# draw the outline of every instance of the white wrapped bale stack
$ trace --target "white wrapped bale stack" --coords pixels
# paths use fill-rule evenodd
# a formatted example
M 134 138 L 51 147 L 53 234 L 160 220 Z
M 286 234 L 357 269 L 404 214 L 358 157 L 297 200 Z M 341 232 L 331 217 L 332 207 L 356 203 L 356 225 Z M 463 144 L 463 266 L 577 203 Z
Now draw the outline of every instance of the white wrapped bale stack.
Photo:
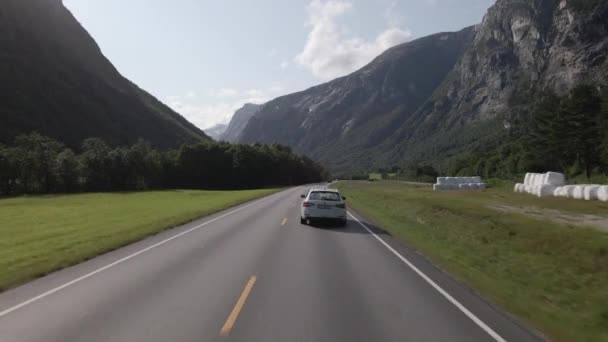
M 548 197 L 553 196 L 553 194 L 556 188 L 555 186 L 549 184 L 545 184 L 537 187 L 537 191 L 536 196 L 541 197 Z
M 433 191 L 440 191 L 447 190 L 447 188 L 445 184 L 441 184 L 437 183 L 439 184 L 434 184 L 433 187 Z
M 574 198 L 574 191 L 576 187 L 575 185 L 567 185 L 569 186 L 565 186 L 565 197 L 568 198 Z
M 524 187 L 525 185 L 521 183 L 517 183 L 514 188 L 514 192 L 519 193 L 525 192 L 524 191 Z
M 597 191 L 597 196 L 600 201 L 604 202 L 608 202 L 608 186 L 603 185 L 605 186 L 600 186 Z
M 434 183 L 433 189 L 434 191 L 451 190 L 470 190 L 485 189 L 486 185 L 482 181 L 481 177 L 477 176 L 473 177 L 438 177 L 435 185 Z
M 599 185 L 589 185 L 584 188 L 583 192 L 583 196 L 586 201 L 597 200 L 598 200 L 598 191 L 600 187 Z
M 589 185 L 575 185 L 574 188 L 572 196 L 572 198 L 581 200 L 584 199 L 584 189 Z
M 555 172 L 549 172 L 545 174 L 544 183 L 558 187 L 559 186 L 564 186 L 565 184 L 565 178 L 564 174 Z
M 562 186 L 558 186 L 560 187 L 556 187 L 553 193 L 553 196 L 556 197 L 565 197 L 564 187 Z

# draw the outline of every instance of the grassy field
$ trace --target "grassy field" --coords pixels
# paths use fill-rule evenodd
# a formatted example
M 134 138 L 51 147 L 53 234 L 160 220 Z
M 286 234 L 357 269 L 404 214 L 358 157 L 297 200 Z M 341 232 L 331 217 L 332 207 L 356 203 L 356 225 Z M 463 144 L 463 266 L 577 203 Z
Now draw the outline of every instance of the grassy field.
M 483 192 L 434 192 L 427 186 L 415 186 L 390 181 L 386 182 L 340 182 L 338 186 L 354 209 L 389 231 L 393 235 L 418 249 L 463 282 L 478 290 L 489 299 L 537 328 L 556 341 L 608 341 L 608 234 L 584 227 L 555 223 L 542 218 L 535 218 L 519 213 L 511 213 L 490 209 L 495 206 L 526 207 L 540 207 L 582 215 L 591 214 L 608 216 L 608 204 L 552 198 L 542 199 L 523 194 L 516 194 L 504 189 L 496 189 Z
M 32 196 L 4 199 L 0 200 L 0 291 L 17 285 L 50 272 L 82 261 L 102 253 L 138 240 L 165 229 L 276 191 L 267 190 L 228 191 L 173 191 L 45 196 Z

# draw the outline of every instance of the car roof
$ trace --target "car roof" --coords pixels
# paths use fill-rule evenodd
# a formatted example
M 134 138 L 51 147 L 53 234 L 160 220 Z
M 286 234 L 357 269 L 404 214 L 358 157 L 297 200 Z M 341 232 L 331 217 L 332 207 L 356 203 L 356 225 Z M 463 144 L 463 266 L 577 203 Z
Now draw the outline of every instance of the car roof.
M 326 188 L 317 187 L 319 188 L 313 188 L 309 191 L 312 192 L 329 192 L 338 193 L 340 192 L 336 189 Z

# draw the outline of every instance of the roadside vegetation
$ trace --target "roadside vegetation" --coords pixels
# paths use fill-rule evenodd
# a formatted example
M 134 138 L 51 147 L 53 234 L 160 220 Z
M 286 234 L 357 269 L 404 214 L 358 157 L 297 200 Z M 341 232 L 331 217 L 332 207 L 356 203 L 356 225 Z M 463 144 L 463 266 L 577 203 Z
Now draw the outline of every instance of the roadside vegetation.
M 0 195 L 93 192 L 172 189 L 253 189 L 266 187 L 295 185 L 321 181 L 329 176 L 321 165 L 304 156 L 295 155 L 289 147 L 278 145 L 243 145 L 209 141 L 191 145 L 184 145 L 178 150 L 161 151 L 142 140 L 131 146 L 111 146 L 98 137 L 84 140 L 79 150 L 75 151 L 55 140 L 35 133 L 27 135 L 18 136 L 11 146 L 0 145 Z
M 537 198 L 524 194 L 517 194 L 500 186 L 484 192 L 433 192 L 429 186 L 414 186 L 392 181 L 370 182 L 338 182 L 339 188 L 348 199 L 349 205 L 397 238 L 421 251 L 439 265 L 495 303 L 538 328 L 555 341 L 608 341 L 608 233 L 598 229 L 603 225 L 587 228 L 580 221 L 594 217 L 608 218 L 608 203 L 576 201 L 559 198 Z M 551 216 L 560 213 L 574 220 L 561 222 L 552 220 Z
M 271 189 L 264 190 L 214 191 L 184 190 L 125 193 L 100 193 L 69 195 L 25 196 L 0 200 L 0 291 L 4 290 L 48 273 L 80 262 L 169 228 L 276 191 Z

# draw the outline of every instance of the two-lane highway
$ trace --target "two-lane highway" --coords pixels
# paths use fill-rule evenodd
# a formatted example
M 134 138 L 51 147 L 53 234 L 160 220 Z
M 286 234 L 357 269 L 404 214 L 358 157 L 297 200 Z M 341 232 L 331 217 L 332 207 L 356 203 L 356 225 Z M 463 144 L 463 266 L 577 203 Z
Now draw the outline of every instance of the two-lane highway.
M 424 258 L 382 234 L 353 215 L 346 228 L 318 228 L 301 225 L 299 221 L 300 195 L 305 190 L 300 186 L 193 222 L 40 279 L 0 295 L 0 341 L 87 341 L 387 341 L 535 341 L 539 339 L 427 262 Z

